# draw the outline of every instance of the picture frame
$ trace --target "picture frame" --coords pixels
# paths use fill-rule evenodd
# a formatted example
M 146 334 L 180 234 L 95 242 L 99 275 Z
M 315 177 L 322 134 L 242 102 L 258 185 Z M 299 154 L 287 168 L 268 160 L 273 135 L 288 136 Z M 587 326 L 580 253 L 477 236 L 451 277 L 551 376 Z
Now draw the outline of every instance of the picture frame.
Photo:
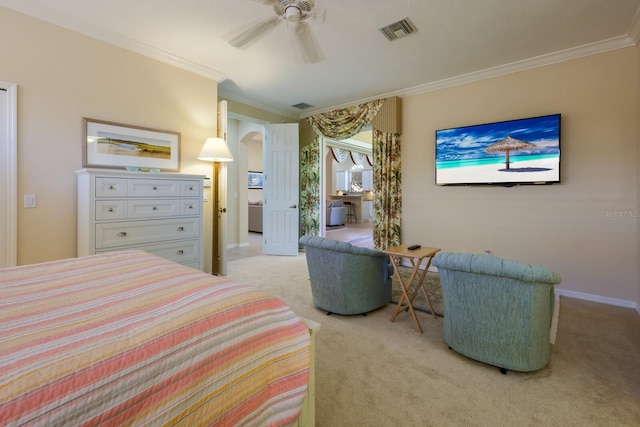
M 248 174 L 248 188 L 251 189 L 262 189 L 263 187 L 263 172 L 249 171 Z
M 129 170 L 148 171 L 162 171 L 179 172 L 180 158 L 180 144 L 181 134 L 177 132 L 154 129 L 86 118 L 83 118 L 84 125 L 83 152 L 83 167 L 124 168 Z

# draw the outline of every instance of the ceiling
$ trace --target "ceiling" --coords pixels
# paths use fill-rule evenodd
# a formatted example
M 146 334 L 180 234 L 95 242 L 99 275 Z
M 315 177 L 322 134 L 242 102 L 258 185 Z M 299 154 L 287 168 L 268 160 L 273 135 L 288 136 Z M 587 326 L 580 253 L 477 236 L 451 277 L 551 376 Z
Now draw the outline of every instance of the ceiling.
M 284 23 L 241 50 L 228 45 L 230 35 L 258 20 L 274 16 L 273 8 L 257 0 L 0 0 L 1 5 L 172 64 L 219 81 L 219 95 L 293 118 L 304 117 L 316 112 L 385 96 L 403 96 L 600 52 L 634 45 L 640 37 L 639 0 L 315 0 L 316 6 L 324 9 L 324 19 L 308 20 L 324 58 L 317 63 L 302 63 L 293 52 L 288 25 Z M 404 38 L 389 42 L 378 29 L 406 17 L 411 19 L 418 31 Z M 305 103 L 312 106 L 302 110 L 291 105 Z

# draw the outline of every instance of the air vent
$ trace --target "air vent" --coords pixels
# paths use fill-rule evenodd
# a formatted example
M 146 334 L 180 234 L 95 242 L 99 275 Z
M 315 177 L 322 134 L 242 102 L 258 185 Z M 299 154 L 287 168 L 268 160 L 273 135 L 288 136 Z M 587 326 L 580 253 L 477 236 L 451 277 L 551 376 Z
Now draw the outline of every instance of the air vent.
M 413 24 L 409 18 L 406 18 L 382 28 L 380 30 L 385 36 L 389 41 L 392 41 L 406 36 L 418 31 L 414 24 Z
M 303 102 L 293 105 L 292 106 L 299 109 L 305 109 L 311 107 L 312 107 L 312 105 Z

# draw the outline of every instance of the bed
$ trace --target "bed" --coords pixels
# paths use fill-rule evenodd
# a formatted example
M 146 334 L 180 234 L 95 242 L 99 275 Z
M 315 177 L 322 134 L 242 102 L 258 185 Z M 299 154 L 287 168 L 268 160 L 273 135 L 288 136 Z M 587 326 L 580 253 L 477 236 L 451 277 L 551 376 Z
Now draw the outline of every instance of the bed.
M 223 425 L 289 426 L 300 423 L 299 415 L 307 401 L 312 369 L 312 338 L 307 324 L 279 299 L 257 288 L 201 272 L 141 251 L 124 251 L 3 269 L 0 273 L 0 426 L 182 425 L 186 426 Z

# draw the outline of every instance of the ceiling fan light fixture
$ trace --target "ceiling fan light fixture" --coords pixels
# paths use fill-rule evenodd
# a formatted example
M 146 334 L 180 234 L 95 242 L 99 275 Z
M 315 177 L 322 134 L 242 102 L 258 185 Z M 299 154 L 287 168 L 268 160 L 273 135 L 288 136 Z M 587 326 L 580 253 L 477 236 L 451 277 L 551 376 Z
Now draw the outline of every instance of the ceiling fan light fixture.
M 311 18 L 324 20 L 324 9 L 315 7 L 315 0 L 260 0 L 264 5 L 272 5 L 275 15 L 271 18 L 265 18 L 237 34 L 231 35 L 228 41 L 231 46 L 241 48 L 264 36 L 268 32 L 278 25 L 283 22 L 288 23 L 287 28 L 292 37 L 294 45 L 294 53 L 300 58 L 302 63 L 313 63 L 321 61 L 323 57 L 320 47 L 316 40 L 311 28 L 307 22 Z
M 301 20 L 302 14 L 300 9 L 296 6 L 288 6 L 285 10 L 285 19 L 289 22 L 298 22 Z
M 272 6 L 275 12 L 280 18 L 289 22 L 298 22 L 306 19 L 310 17 L 315 6 L 314 1 L 312 0 L 279 0 Z

